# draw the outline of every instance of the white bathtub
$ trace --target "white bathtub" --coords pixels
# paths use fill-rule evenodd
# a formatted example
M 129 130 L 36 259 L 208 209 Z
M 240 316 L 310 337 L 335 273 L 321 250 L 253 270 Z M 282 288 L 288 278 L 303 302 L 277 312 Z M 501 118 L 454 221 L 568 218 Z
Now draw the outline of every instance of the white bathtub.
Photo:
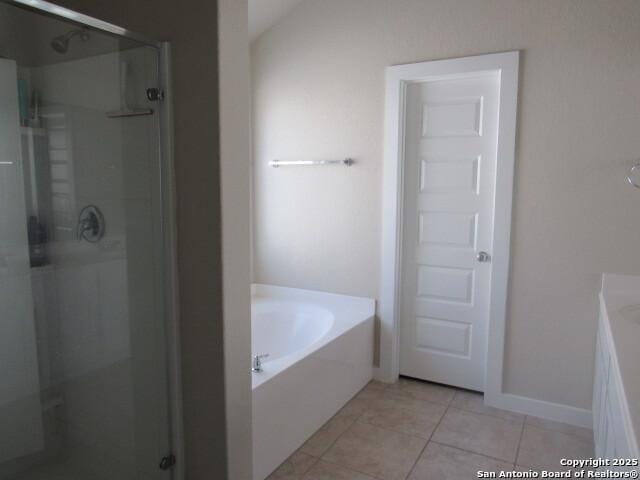
M 372 378 L 374 300 L 312 291 L 264 285 L 252 285 L 252 355 L 270 354 L 263 361 L 262 372 L 252 374 L 253 398 L 253 446 L 254 480 L 262 480 L 294 452 L 320 427 L 329 419 Z

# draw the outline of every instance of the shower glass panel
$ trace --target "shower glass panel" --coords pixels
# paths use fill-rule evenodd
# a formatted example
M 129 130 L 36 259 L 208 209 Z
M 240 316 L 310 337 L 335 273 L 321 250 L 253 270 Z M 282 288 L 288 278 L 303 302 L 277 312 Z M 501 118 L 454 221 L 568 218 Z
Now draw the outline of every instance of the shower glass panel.
M 158 103 L 147 99 L 146 89 L 158 87 L 158 48 L 8 3 L 0 3 L 0 480 L 15 479 L 79 480 L 86 479 L 170 479 L 170 468 L 160 469 L 161 459 L 170 453 L 167 348 L 164 303 L 164 250 Z

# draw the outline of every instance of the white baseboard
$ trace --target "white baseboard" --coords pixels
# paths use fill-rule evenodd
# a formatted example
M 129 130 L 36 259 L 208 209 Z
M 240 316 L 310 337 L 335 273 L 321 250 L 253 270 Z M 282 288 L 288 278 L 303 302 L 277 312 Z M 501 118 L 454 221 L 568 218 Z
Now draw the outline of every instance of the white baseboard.
M 373 379 L 385 383 L 393 383 L 397 381 L 398 377 L 391 377 L 385 376 L 384 372 L 381 368 L 377 367 L 373 367 Z
M 493 407 L 528 415 L 556 421 L 572 425 L 591 429 L 593 426 L 592 414 L 591 410 L 578 408 L 556 403 L 505 393 L 501 393 L 496 395 L 485 394 L 485 404 Z M 374 366 L 373 371 L 373 378 L 382 382 L 389 383 L 390 379 L 384 377 L 382 370 Z
M 510 394 L 501 393 L 490 397 L 485 395 L 485 404 L 498 408 L 528 415 L 547 419 L 591 429 L 593 425 L 592 414 L 591 410 L 583 409 L 561 404 Z

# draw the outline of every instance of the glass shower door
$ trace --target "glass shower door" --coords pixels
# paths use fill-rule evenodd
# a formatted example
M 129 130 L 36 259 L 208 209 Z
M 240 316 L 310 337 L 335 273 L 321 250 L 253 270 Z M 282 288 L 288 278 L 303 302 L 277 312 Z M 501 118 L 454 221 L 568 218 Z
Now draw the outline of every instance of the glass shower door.
M 146 89 L 158 87 L 158 49 L 151 46 L 0 2 L 0 255 L 0 479 L 170 479 L 171 468 L 160 468 L 161 459 L 170 453 L 167 343 L 165 323 L 164 253 L 158 103 L 147 99 Z
M 0 371 L 2 381 L 0 388 L 0 432 L 16 432 L 12 435 L 0 437 L 0 461 L 10 459 L 41 446 L 43 442 L 42 422 L 39 413 L 39 381 L 30 275 L 22 173 L 19 161 L 20 151 L 18 123 L 18 97 L 16 87 L 16 64 L 10 60 L 0 59 L 0 149 L 0 234 L 0 303 L 3 312 L 0 324 Z

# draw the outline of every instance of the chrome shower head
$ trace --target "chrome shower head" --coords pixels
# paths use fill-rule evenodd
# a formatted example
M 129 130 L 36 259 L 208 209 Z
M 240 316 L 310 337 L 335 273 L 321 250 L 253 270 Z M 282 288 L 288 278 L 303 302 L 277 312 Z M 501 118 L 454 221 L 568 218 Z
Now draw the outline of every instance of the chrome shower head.
M 59 37 L 56 37 L 52 40 L 50 44 L 53 49 L 57 52 L 61 54 L 65 54 L 67 52 L 69 43 L 69 39 L 63 36 Z
M 83 43 L 89 39 L 89 34 L 86 30 L 82 29 L 76 29 L 55 37 L 51 40 L 50 44 L 53 49 L 60 54 L 64 54 L 68 51 L 69 45 L 70 40 L 75 36 L 79 36 Z

